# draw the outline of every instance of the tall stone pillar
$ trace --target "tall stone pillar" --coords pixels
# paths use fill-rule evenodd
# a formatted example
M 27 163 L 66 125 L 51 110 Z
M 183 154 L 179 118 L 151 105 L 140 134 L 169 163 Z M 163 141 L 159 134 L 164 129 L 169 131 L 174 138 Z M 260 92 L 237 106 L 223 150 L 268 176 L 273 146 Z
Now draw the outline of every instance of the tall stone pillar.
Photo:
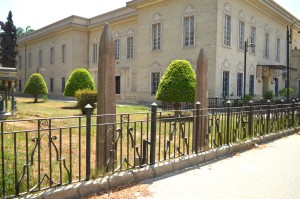
M 97 114 L 100 115 L 109 114 L 113 115 L 102 117 L 104 116 L 97 117 L 97 131 L 96 140 L 97 138 L 96 147 L 96 161 L 97 173 L 105 171 L 106 167 L 110 167 L 112 162 L 111 162 L 113 158 L 110 159 L 112 153 L 111 152 L 113 148 L 113 135 L 115 131 L 116 114 L 115 75 L 115 65 L 114 46 L 114 42 L 113 38 L 112 33 L 108 24 L 105 24 L 100 40 L 99 49 L 98 75 L 97 98 Z M 109 158 L 110 160 L 109 165 L 107 165 Z M 104 124 L 109 124 L 111 125 L 101 125 Z
M 201 103 L 201 107 L 199 120 L 200 124 L 200 129 L 199 127 L 200 132 L 196 132 L 201 136 L 198 136 L 198 143 L 200 143 L 200 147 L 201 149 L 205 147 L 206 145 L 206 135 L 208 128 L 208 98 L 208 66 L 206 52 L 205 54 L 204 48 L 201 48 L 197 61 L 196 77 L 195 96 L 195 102 L 199 101 Z

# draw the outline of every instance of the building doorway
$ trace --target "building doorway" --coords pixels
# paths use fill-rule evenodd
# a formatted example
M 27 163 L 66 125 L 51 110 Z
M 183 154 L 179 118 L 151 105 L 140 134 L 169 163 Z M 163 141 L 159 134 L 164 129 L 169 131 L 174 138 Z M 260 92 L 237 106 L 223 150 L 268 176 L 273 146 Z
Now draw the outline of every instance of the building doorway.
M 116 94 L 120 94 L 121 88 L 121 80 L 120 76 L 116 76 L 115 78 L 116 88 Z

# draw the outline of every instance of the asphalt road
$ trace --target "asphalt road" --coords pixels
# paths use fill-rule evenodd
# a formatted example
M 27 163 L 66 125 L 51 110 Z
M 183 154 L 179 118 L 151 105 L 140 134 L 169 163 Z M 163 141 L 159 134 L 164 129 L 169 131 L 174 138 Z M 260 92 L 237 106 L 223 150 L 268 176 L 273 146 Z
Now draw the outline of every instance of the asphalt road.
M 296 134 L 267 144 L 258 146 L 254 149 L 217 161 L 207 164 L 187 169 L 145 181 L 144 183 L 148 185 L 148 189 L 151 193 L 151 196 L 143 197 L 137 197 L 140 199 L 144 198 L 171 199 L 250 199 L 300 199 L 300 136 Z

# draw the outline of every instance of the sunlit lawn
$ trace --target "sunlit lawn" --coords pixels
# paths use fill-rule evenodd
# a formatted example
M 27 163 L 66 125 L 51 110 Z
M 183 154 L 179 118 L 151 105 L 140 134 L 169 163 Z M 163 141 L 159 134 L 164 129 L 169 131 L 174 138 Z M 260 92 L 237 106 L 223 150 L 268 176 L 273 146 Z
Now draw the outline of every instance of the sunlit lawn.
M 80 110 L 76 106 L 76 101 L 53 100 L 47 100 L 39 99 L 39 103 L 33 103 L 33 98 L 16 97 L 17 105 L 17 109 L 15 112 L 15 116 L 7 119 L 25 119 L 38 118 L 61 117 L 78 116 L 82 115 Z M 116 113 L 127 113 L 146 112 L 151 108 L 145 106 L 139 105 L 122 105 L 116 104 Z M 11 112 L 10 104 L 8 111 Z M 93 113 L 96 114 L 97 110 Z

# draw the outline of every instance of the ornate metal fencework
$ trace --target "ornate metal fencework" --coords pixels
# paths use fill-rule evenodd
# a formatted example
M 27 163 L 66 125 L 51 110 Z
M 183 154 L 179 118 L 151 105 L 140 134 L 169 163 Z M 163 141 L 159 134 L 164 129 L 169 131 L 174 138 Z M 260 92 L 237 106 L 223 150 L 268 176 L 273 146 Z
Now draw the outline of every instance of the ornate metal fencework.
M 257 137 L 290 129 L 300 125 L 300 103 L 296 101 L 289 104 L 282 103 L 278 105 L 274 105 L 269 102 L 265 105 L 257 106 L 252 102 L 243 107 L 232 107 L 231 103 L 227 103 L 227 107 L 217 107 L 208 109 L 207 123 L 207 130 L 205 138 L 205 146 L 200 146 L 195 138 L 200 135 L 200 123 L 194 124 L 202 117 L 200 108 L 194 109 L 161 111 L 154 103 L 150 111 L 139 113 L 104 115 L 92 115 L 88 110 L 86 116 L 58 118 L 46 118 L 22 120 L 0 120 L 0 158 L 1 162 L 0 169 L 0 182 L 1 197 L 12 197 L 90 179 L 104 176 L 112 173 L 139 168 L 159 162 L 180 157 L 194 153 L 198 153 L 215 148 L 240 142 Z M 102 125 L 105 129 L 106 137 L 112 136 L 111 148 L 105 170 L 97 176 L 96 167 L 96 130 L 98 125 Z M 116 123 L 97 124 L 97 117 L 116 117 Z

